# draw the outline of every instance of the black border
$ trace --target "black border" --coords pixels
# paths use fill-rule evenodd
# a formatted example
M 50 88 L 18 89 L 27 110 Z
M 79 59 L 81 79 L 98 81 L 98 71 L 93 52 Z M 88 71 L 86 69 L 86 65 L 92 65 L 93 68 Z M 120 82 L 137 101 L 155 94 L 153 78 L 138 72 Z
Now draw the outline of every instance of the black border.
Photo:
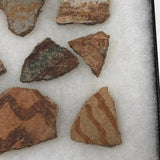
M 155 9 L 155 1 L 153 0 L 151 0 L 152 10 L 152 19 L 153 33 L 153 37 L 154 49 L 153 47 L 154 60 L 155 76 L 156 80 L 155 78 L 156 95 L 157 105 L 158 121 L 157 125 L 158 131 L 157 136 L 158 134 L 158 145 L 157 149 L 159 157 L 159 160 L 160 160 L 160 95 L 159 80 L 159 75 L 158 60 L 158 54 L 157 41 L 156 28 L 156 24 Z

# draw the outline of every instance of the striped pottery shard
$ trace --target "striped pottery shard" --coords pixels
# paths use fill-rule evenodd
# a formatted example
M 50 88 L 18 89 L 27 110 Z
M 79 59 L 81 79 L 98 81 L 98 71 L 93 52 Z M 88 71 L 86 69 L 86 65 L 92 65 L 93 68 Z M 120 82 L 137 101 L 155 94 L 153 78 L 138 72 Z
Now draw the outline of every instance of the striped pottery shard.
M 0 95 L 0 153 L 15 149 L 20 149 L 24 147 L 31 146 L 47 140 L 53 139 L 57 137 L 56 128 L 56 120 L 57 116 L 58 108 L 57 104 L 52 101 L 47 97 L 42 96 L 37 90 L 26 89 L 22 88 L 11 88 L 6 91 Z
M 115 106 L 113 101 L 111 97 L 108 92 L 108 89 L 109 88 L 105 87 L 101 89 L 88 100 L 84 105 L 80 111 L 72 127 L 71 132 L 71 136 L 72 140 L 74 140 L 78 142 L 83 142 L 89 144 L 94 144 L 99 145 L 112 147 L 113 146 L 118 145 L 122 143 L 121 136 L 118 128 L 116 114 Z
M 48 38 L 44 40 L 44 41 L 37 45 L 33 51 L 30 55 L 25 61 L 22 70 L 20 80 L 24 83 L 28 83 L 33 81 L 48 80 L 54 79 L 67 73 L 71 71 L 78 66 L 79 63 L 77 58 L 69 51 L 65 48 L 61 47 L 54 42 L 49 38 Z
M 1 60 L 0 61 L 0 75 L 4 74 L 7 70 L 6 69 L 3 64 Z
M 99 23 L 103 23 L 109 16 L 109 0 L 63 0 L 63 1 L 60 6 L 57 16 L 57 18 L 56 22 L 59 24 L 80 23 L 85 24 L 90 24 L 90 25 Z
M 8 24 L 8 28 L 14 33 L 19 36 L 21 36 L 23 37 L 29 33 L 33 30 L 38 17 L 41 9 L 43 5 L 45 0 L 0 0 L 0 7 L 5 13 L 7 17 Z
M 107 51 L 109 46 L 109 38 L 110 36 L 105 34 L 105 33 L 101 31 L 102 32 L 97 32 L 96 34 L 92 34 L 85 37 L 83 37 L 73 40 L 69 42 L 68 42 L 71 48 L 78 54 L 83 58 L 87 65 L 89 65 L 92 70 L 92 71 L 97 77 L 99 76 L 103 66 L 105 62 L 106 54 Z

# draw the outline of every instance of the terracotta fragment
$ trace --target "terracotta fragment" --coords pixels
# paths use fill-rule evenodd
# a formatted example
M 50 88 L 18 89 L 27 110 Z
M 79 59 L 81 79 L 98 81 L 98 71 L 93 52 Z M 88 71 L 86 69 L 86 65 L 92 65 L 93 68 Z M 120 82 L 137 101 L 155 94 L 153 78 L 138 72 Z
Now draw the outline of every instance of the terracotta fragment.
M 102 32 L 97 32 L 96 34 L 92 34 L 85 37 L 80 38 L 70 41 L 69 44 L 72 49 L 83 58 L 87 65 L 89 65 L 92 70 L 92 71 L 97 77 L 99 76 L 103 66 L 105 62 L 106 54 L 107 51 L 109 46 L 109 38 L 110 36 L 105 34 L 105 33 L 101 31 Z
M 61 47 L 54 42 L 49 38 L 48 38 L 36 46 L 32 53 L 30 55 L 25 61 L 22 69 L 21 78 L 20 77 L 21 82 L 28 82 L 28 83 L 33 81 L 48 80 L 54 79 L 65 74 L 69 72 L 78 66 L 79 63 L 77 58 L 68 50 L 65 48 Z
M 74 140 L 78 142 L 83 142 L 89 144 L 93 144 L 105 146 L 109 146 L 109 147 L 121 144 L 122 142 L 120 133 L 118 128 L 116 114 L 115 106 L 113 101 L 111 97 L 108 92 L 108 89 L 109 88 L 105 87 L 101 89 L 88 100 L 84 105 L 80 111 L 72 127 L 71 132 L 71 136 L 72 140 Z
M 40 8 L 41 9 L 43 5 L 45 0 L 0 0 L 0 7 L 5 13 L 7 17 L 8 25 L 9 29 L 14 33 L 19 36 L 23 36 L 22 37 L 26 35 L 32 31 L 34 27 L 40 12 Z
M 7 70 L 6 69 L 3 64 L 1 60 L 0 61 L 0 75 L 4 74 Z
M 63 0 L 59 9 L 57 17 L 57 20 L 56 20 L 58 24 L 78 23 L 89 24 L 103 23 L 109 16 L 109 0 Z
M 56 120 L 57 116 L 58 108 L 57 104 L 52 101 L 47 97 L 42 96 L 37 90 L 26 89 L 22 88 L 11 88 L 0 95 L 0 153 L 15 149 L 20 149 L 24 147 L 31 146 L 47 140 L 53 139 L 57 137 L 56 128 Z

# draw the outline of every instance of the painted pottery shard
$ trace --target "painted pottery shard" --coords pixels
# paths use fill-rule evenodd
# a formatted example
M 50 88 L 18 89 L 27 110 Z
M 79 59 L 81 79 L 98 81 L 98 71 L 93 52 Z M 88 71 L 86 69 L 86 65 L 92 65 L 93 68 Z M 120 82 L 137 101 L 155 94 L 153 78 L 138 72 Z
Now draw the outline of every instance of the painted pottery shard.
M 50 39 L 48 38 L 36 46 L 32 53 L 30 55 L 25 61 L 22 69 L 21 78 L 20 77 L 21 82 L 28 82 L 44 80 L 50 80 L 58 77 L 64 75 L 64 74 L 69 72 L 78 66 L 79 63 L 77 58 L 69 51 L 65 48 L 63 48 L 58 45 Z
M 57 137 L 56 128 L 56 121 L 58 109 L 58 106 L 47 97 L 42 96 L 37 90 L 26 89 L 20 88 L 11 88 L 0 95 L 0 153 L 14 149 L 20 149 L 24 147 L 31 146 L 47 140 L 53 139 Z
M 0 59 L 0 75 L 4 74 L 6 71 L 6 69 Z
M 109 0 L 63 0 L 63 1 L 59 9 L 57 17 L 57 20 L 56 20 L 58 24 L 79 23 L 88 24 L 92 24 L 101 23 L 105 21 L 109 16 Z
M 92 34 L 88 36 L 84 37 L 74 40 L 70 41 L 69 44 L 72 49 L 83 58 L 86 63 L 87 64 L 89 65 L 92 70 L 92 71 L 97 77 L 99 76 L 103 66 L 105 62 L 106 55 L 107 49 L 108 51 L 109 41 L 109 37 L 111 37 L 107 35 L 103 32 L 97 32 L 96 34 Z
M 32 31 L 34 27 L 40 12 L 40 8 L 41 9 L 43 5 L 45 0 L 0 0 L 0 7 L 6 14 L 8 22 L 9 29 L 14 33 L 19 36 L 23 36 L 22 37 L 26 35 Z
M 118 129 L 116 114 L 114 102 L 108 92 L 108 89 L 109 88 L 105 87 L 101 89 L 88 100 L 84 105 L 81 110 L 72 127 L 71 132 L 71 138 L 76 141 L 79 142 L 83 142 L 89 144 L 93 144 L 107 146 L 113 146 L 121 144 L 122 142 L 120 133 Z

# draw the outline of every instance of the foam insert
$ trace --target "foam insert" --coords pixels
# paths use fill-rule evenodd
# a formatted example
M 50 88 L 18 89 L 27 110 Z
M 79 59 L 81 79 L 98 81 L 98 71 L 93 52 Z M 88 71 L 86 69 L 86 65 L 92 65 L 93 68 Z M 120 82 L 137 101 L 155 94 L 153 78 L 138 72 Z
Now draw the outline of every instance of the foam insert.
M 60 2 L 59 0 L 47 0 L 43 8 L 34 30 L 24 38 L 16 36 L 8 30 L 7 21 L 4 13 L 0 10 L 0 57 L 9 72 L 0 77 L 0 93 L 13 86 L 32 88 L 38 89 L 44 95 L 49 97 L 58 103 L 60 109 L 58 115 L 57 126 L 58 138 L 50 141 L 45 142 L 35 146 L 16 151 L 11 151 L 0 155 L 0 160 L 45 160 L 43 159 L 52 160 L 130 160 L 154 160 L 158 159 L 156 148 L 157 139 L 156 134 L 156 122 L 157 118 L 156 107 L 156 99 L 154 84 L 155 77 L 154 76 L 152 31 L 151 16 L 151 7 L 148 1 L 144 0 L 111 0 L 110 11 L 111 16 L 104 23 L 91 26 L 81 24 L 59 25 L 56 24 L 56 17 Z M 25 59 L 32 51 L 35 46 L 47 37 L 49 37 L 57 43 L 73 52 L 76 55 L 66 42 L 95 32 L 102 31 L 110 35 L 110 44 L 105 64 L 103 67 L 100 77 L 96 78 L 92 73 L 90 69 L 77 54 L 80 63 L 79 67 L 71 72 L 54 80 L 48 81 L 35 82 L 28 84 L 24 84 L 19 81 L 22 66 Z M 123 144 L 112 148 L 103 147 L 94 145 L 89 145 L 75 142 L 70 139 L 70 130 L 75 118 L 83 104 L 96 92 L 103 86 L 108 86 L 110 93 L 115 101 L 119 126 L 122 136 Z

